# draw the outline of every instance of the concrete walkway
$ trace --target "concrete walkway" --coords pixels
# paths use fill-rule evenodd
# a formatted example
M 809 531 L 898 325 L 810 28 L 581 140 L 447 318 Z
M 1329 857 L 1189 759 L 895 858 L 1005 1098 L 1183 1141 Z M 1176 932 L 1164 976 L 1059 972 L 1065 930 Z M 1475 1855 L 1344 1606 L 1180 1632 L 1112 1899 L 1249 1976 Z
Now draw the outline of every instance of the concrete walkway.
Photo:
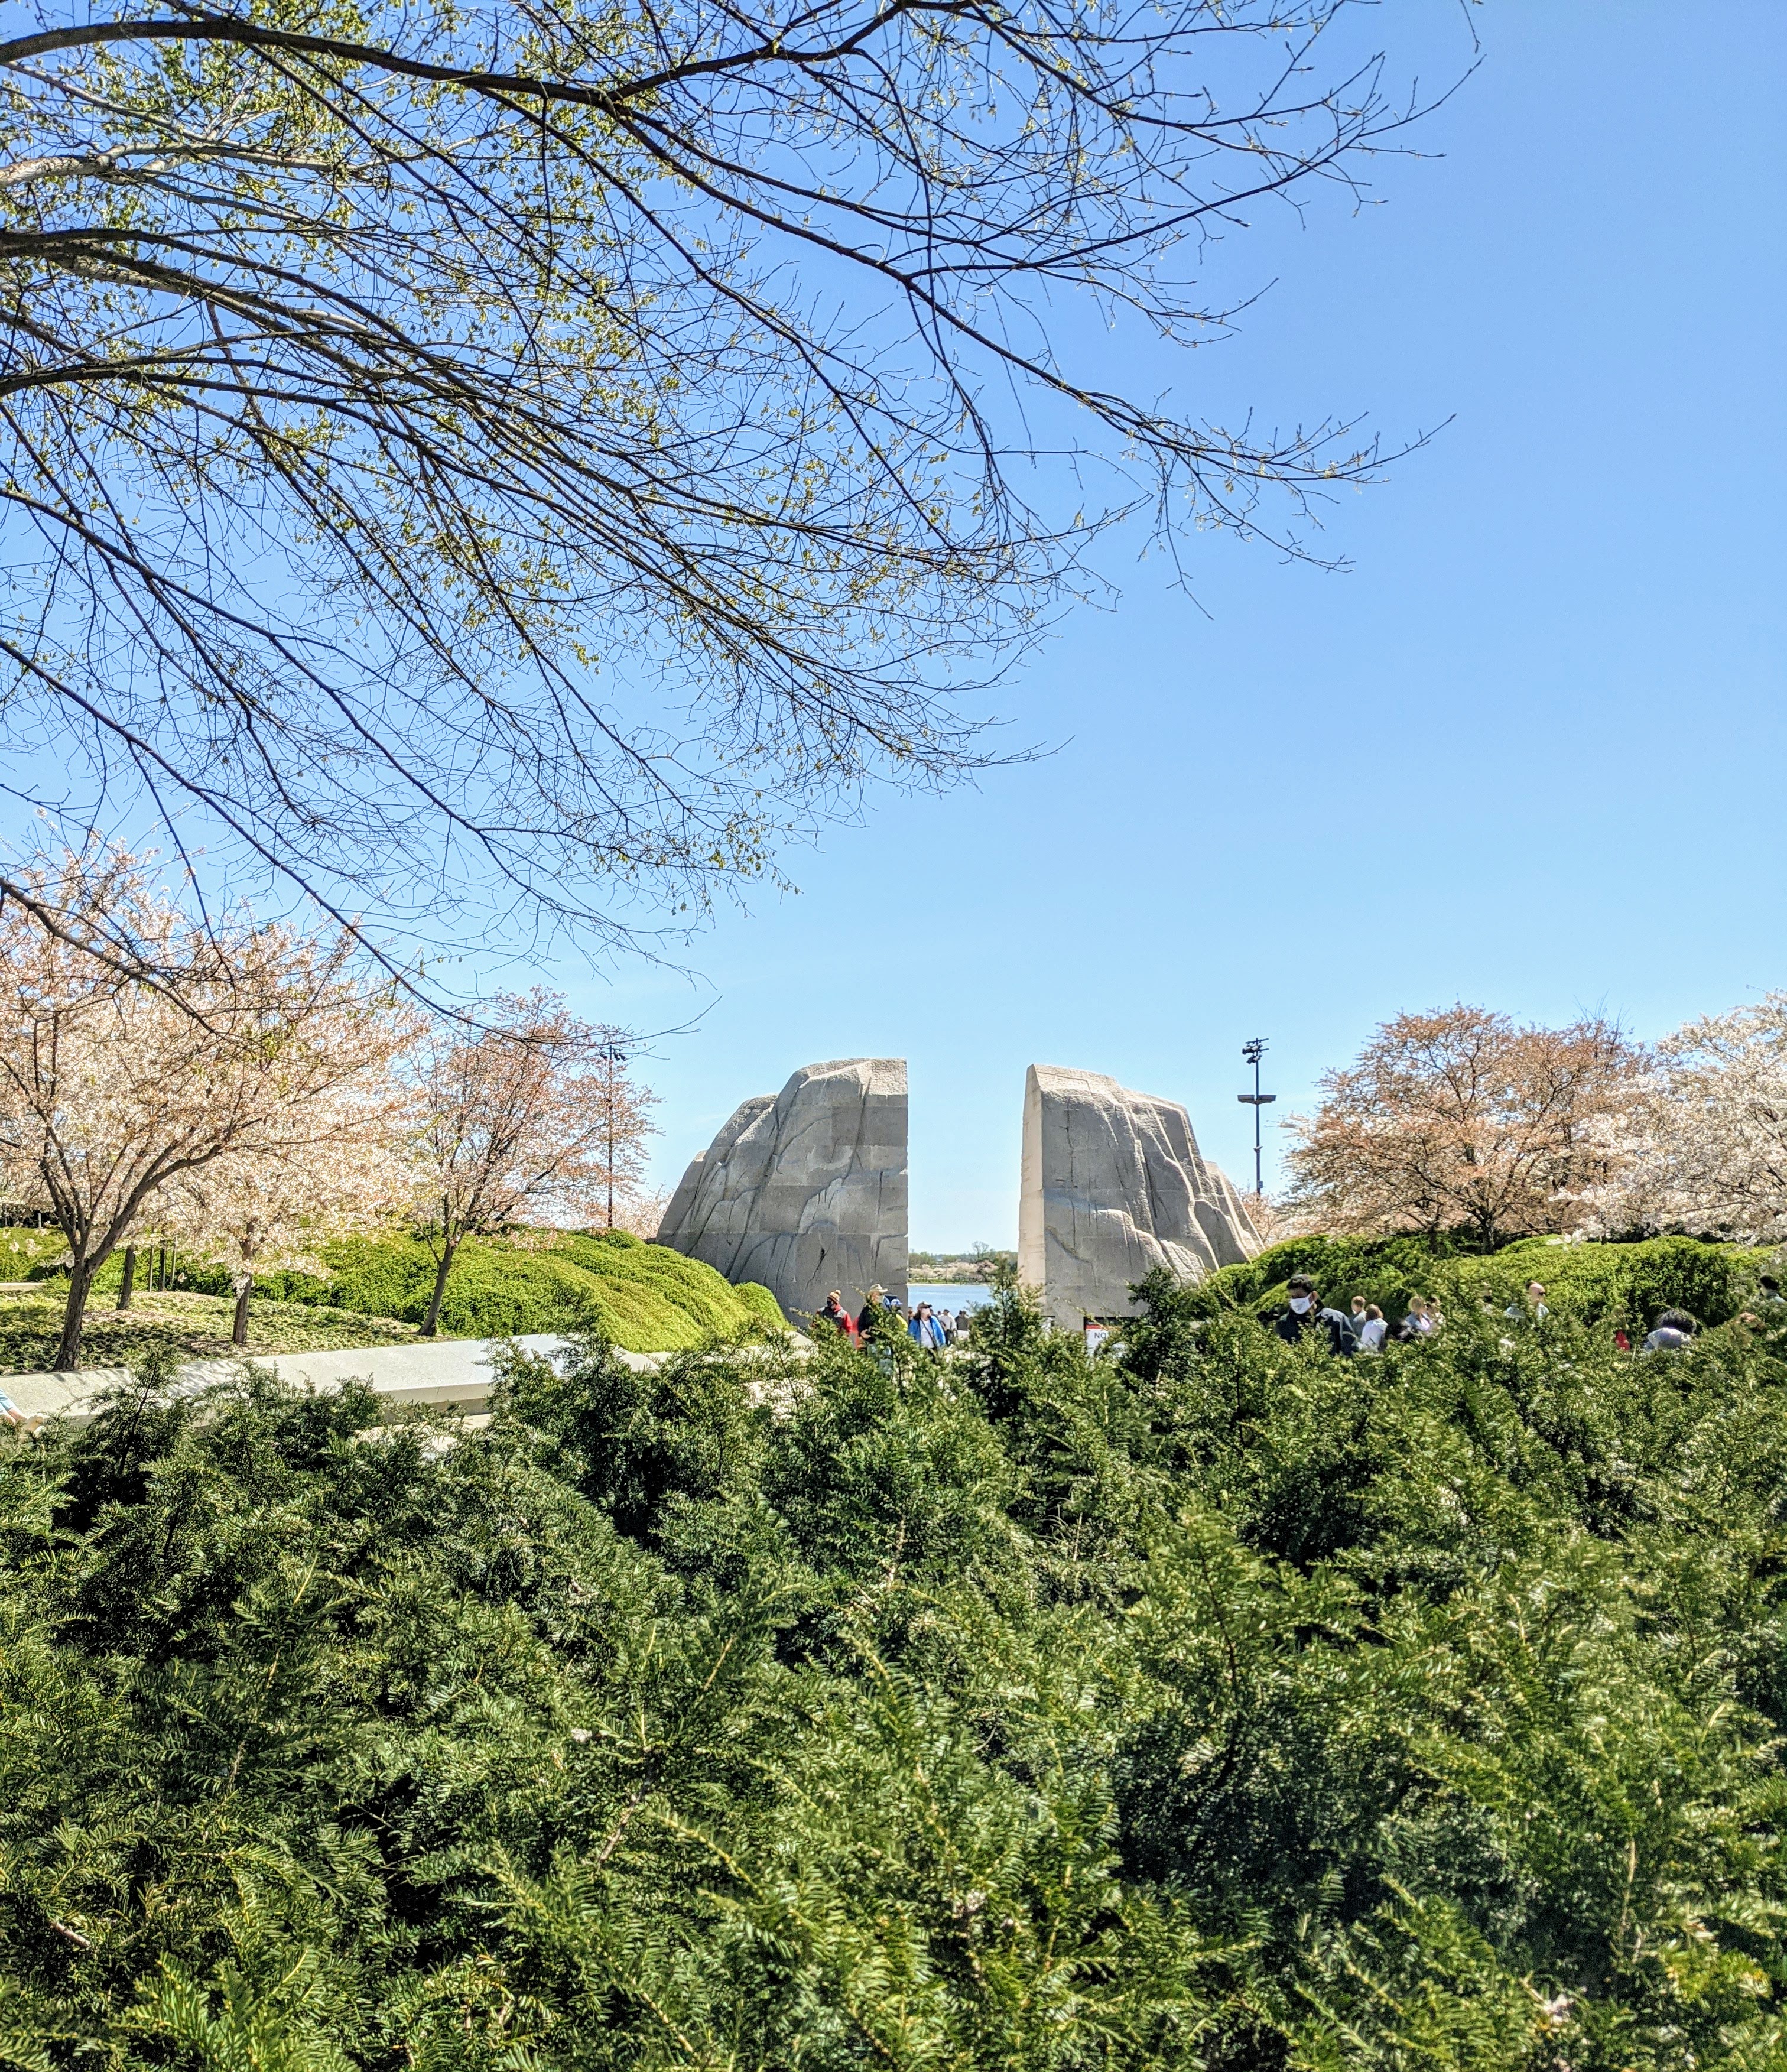
M 45 1418 L 65 1414 L 79 1415 L 87 1402 L 109 1390 L 128 1384 L 133 1378 L 128 1367 L 85 1369 L 73 1372 L 0 1374 L 0 1390 L 26 1417 Z
M 273 1371 L 284 1383 L 332 1393 L 350 1380 L 368 1381 L 378 1395 L 395 1402 L 450 1405 L 473 1413 L 487 1409 L 493 1378 L 491 1363 L 494 1339 L 439 1339 L 405 1344 L 253 1356 L 248 1360 L 211 1359 L 190 1362 L 176 1371 L 175 1386 L 191 1389 L 229 1380 L 247 1363 Z M 0 1388 L 27 1416 L 89 1416 L 96 1400 L 134 1379 L 127 1368 L 83 1369 L 74 1373 L 0 1374 Z M 525 1334 L 511 1342 L 529 1352 L 549 1355 L 569 1342 L 562 1335 Z M 620 1352 L 617 1357 L 640 1371 L 654 1371 L 663 1356 Z

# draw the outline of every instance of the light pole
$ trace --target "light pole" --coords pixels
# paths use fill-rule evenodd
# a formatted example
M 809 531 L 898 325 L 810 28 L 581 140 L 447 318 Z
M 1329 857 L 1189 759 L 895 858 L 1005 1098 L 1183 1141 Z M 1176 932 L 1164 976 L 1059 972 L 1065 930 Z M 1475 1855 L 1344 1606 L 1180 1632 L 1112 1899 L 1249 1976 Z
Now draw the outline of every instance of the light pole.
M 607 1034 L 599 1048 L 605 1066 L 606 1161 L 606 1228 L 614 1229 L 616 1083 L 618 1073 L 625 1068 L 627 1054 L 624 1038 L 618 1033 Z
M 1238 1102 L 1253 1107 L 1255 1126 L 1255 1198 L 1263 1197 L 1263 1161 L 1260 1112 L 1263 1106 L 1276 1102 L 1276 1095 L 1260 1092 L 1261 1060 L 1267 1046 L 1267 1039 L 1258 1038 L 1248 1040 L 1242 1047 L 1242 1055 L 1253 1066 L 1254 1090 L 1251 1094 L 1243 1093 L 1237 1096 Z

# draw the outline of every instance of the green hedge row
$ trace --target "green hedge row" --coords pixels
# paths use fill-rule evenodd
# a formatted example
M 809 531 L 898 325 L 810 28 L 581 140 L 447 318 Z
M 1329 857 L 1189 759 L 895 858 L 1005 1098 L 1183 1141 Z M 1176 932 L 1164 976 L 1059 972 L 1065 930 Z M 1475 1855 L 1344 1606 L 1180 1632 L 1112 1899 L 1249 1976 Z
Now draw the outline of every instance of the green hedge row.
M 1314 1275 L 1325 1299 L 1345 1306 L 1355 1293 L 1399 1318 L 1413 1293 L 1436 1297 L 1444 1308 L 1474 1303 L 1486 1292 L 1499 1305 L 1514 1301 L 1530 1278 L 1544 1282 L 1552 1309 L 1587 1322 L 1649 1327 L 1662 1309 L 1680 1306 L 1707 1325 L 1724 1322 L 1754 1298 L 1756 1278 L 1777 1254 L 1671 1236 L 1634 1244 L 1563 1244 L 1544 1239 L 1524 1240 L 1487 1257 L 1463 1254 L 1443 1239 L 1436 1249 L 1414 1235 L 1374 1239 L 1312 1236 L 1289 1240 L 1200 1284 L 1194 1300 L 1206 1315 L 1240 1307 L 1264 1315 L 1282 1305 L 1292 1272 Z M 770 1292 L 753 1283 L 732 1287 L 709 1266 L 622 1231 L 557 1234 L 548 1245 L 498 1240 L 467 1241 L 457 1260 L 441 1318 L 442 1331 L 456 1335 L 501 1336 L 557 1330 L 594 1316 L 616 1344 L 629 1350 L 674 1350 L 697 1345 L 708 1337 L 785 1321 Z M 265 1297 L 421 1322 L 435 1271 L 426 1247 L 404 1232 L 342 1241 L 323 1248 L 328 1276 L 272 1272 L 257 1283 Z M 0 1279 L 47 1279 L 64 1248 L 59 1232 L 23 1228 L 0 1230 Z M 179 1285 L 196 1292 L 228 1294 L 228 1273 L 180 1260 Z M 122 1261 L 115 1256 L 99 1277 L 97 1293 L 116 1289 Z
M 1566 1243 L 1541 1238 L 1521 1240 L 1487 1256 L 1461 1254 L 1443 1241 L 1437 1249 L 1413 1235 L 1374 1239 L 1312 1236 L 1287 1240 L 1245 1264 L 1222 1269 L 1199 1285 L 1195 1300 L 1207 1315 L 1239 1307 L 1263 1315 L 1283 1305 L 1289 1276 L 1301 1272 L 1314 1276 L 1325 1301 L 1345 1308 L 1356 1293 L 1394 1319 L 1404 1314 L 1411 1293 L 1437 1298 L 1443 1309 L 1476 1304 L 1485 1293 L 1501 1307 L 1515 1301 L 1530 1279 L 1544 1284 L 1550 1308 L 1585 1322 L 1650 1328 L 1662 1309 L 1679 1306 L 1709 1326 L 1727 1321 L 1754 1298 L 1758 1275 L 1779 1260 L 1775 1252 L 1670 1235 L 1637 1243 Z
M 698 1345 L 713 1333 L 733 1334 L 757 1324 L 783 1322 L 779 1308 L 768 1290 L 751 1284 L 735 1289 L 706 1264 L 617 1231 L 592 1235 L 563 1234 L 547 1249 L 495 1241 L 467 1241 L 455 1261 L 440 1321 L 443 1330 L 463 1335 L 499 1336 L 557 1330 L 593 1317 L 616 1345 L 637 1352 L 679 1350 Z M 325 1256 L 333 1271 L 327 1283 L 302 1276 L 269 1276 L 265 1292 L 286 1301 L 327 1302 L 362 1314 L 421 1322 L 432 1289 L 435 1264 L 425 1246 L 405 1234 L 347 1240 L 328 1248 Z
M 634 1351 L 676 1350 L 698 1346 L 713 1334 L 734 1334 L 762 1324 L 783 1325 L 781 1308 L 768 1289 L 752 1283 L 733 1287 L 706 1264 L 620 1231 L 557 1234 L 549 1244 L 468 1240 L 457 1257 L 442 1313 L 441 1329 L 449 1334 L 491 1337 L 557 1330 L 593 1318 L 618 1346 Z M 436 1268 L 426 1246 L 405 1232 L 343 1240 L 322 1248 L 328 1276 L 277 1271 L 257 1280 L 257 1292 L 265 1299 L 327 1306 L 419 1324 L 425 1313 Z M 195 1292 L 226 1295 L 231 1285 L 226 1272 L 181 1260 L 177 1285 Z M 10 1277 L 43 1279 L 52 1276 L 62 1241 L 52 1232 L 53 1244 L 39 1245 L 32 1267 Z M 97 1293 L 116 1290 L 122 1269 L 116 1256 L 96 1281 Z M 0 1233 L 0 1260 L 8 1238 L 38 1233 Z
M 822 1332 L 810 1352 L 689 1352 L 639 1374 L 599 1348 L 504 1365 L 489 1422 L 451 1442 L 360 1386 L 318 1396 L 249 1379 L 203 1395 L 131 1392 L 88 1424 L 0 1435 L 1 2062 L 12 2072 L 1787 2072 L 1786 1329 L 1709 1334 L 1682 1355 L 1621 1357 L 1606 1329 L 1494 1332 L 1478 1320 L 1360 1362 L 1281 1345 L 1234 1313 L 1185 1330 L 1191 1292 L 1157 1285 L 1128 1341 L 1097 1355 L 1002 1291 L 947 1368 L 896 1334 L 861 1350 Z

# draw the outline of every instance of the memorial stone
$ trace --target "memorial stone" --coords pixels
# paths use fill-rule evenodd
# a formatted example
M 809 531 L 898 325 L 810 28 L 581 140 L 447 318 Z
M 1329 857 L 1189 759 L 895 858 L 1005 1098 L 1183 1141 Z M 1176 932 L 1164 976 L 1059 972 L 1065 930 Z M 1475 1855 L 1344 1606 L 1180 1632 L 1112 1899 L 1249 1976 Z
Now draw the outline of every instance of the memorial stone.
M 1129 1288 L 1157 1265 L 1189 1281 L 1255 1256 L 1261 1246 L 1241 1198 L 1224 1174 L 1202 1157 L 1185 1107 L 1131 1091 L 1106 1075 L 1067 1068 L 1032 1065 L 1027 1075 L 1023 1124 L 1018 1268 L 1021 1281 L 1041 1290 L 1044 1312 L 1060 1328 L 1133 1314 Z
M 798 1322 L 822 1307 L 828 1289 L 838 1289 L 847 1306 L 861 1307 L 868 1288 L 878 1283 L 903 1304 L 908 1295 L 908 1126 L 906 1065 L 902 1059 L 868 1059 L 811 1064 L 795 1073 L 778 1095 L 756 1096 L 743 1103 L 685 1173 L 661 1220 L 657 1241 L 713 1266 L 729 1281 L 763 1283 Z

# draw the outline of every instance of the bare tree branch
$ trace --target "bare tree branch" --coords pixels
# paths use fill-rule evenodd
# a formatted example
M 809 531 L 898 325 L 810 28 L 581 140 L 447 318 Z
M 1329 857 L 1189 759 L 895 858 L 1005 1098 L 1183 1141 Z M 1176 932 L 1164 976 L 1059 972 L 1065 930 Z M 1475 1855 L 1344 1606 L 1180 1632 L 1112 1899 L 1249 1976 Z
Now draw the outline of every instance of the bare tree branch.
M 713 0 L 498 1 L 476 13 L 169 3 L 38 27 L 0 44 L 10 153 L 1 166 L 0 523 L 8 554 L 0 723 L 28 804 L 80 791 L 145 811 L 359 929 L 413 984 L 417 945 L 572 931 L 614 948 L 688 928 L 725 889 L 776 874 L 779 847 L 881 782 L 946 786 L 991 758 L 978 697 L 1046 624 L 1099 527 L 1143 509 L 1169 534 L 1214 522 L 1304 552 L 1322 496 L 1373 474 L 1380 456 L 1345 422 L 1270 434 L 1199 423 L 1095 373 L 1063 307 L 1138 322 L 1170 345 L 1214 335 L 1233 313 L 1197 293 L 1205 238 L 1316 183 L 1353 195 L 1366 156 L 1396 146 L 1416 110 L 1385 98 L 1375 58 L 1329 55 L 1352 0 L 986 4 L 981 0 L 806 0 L 782 10 Z

